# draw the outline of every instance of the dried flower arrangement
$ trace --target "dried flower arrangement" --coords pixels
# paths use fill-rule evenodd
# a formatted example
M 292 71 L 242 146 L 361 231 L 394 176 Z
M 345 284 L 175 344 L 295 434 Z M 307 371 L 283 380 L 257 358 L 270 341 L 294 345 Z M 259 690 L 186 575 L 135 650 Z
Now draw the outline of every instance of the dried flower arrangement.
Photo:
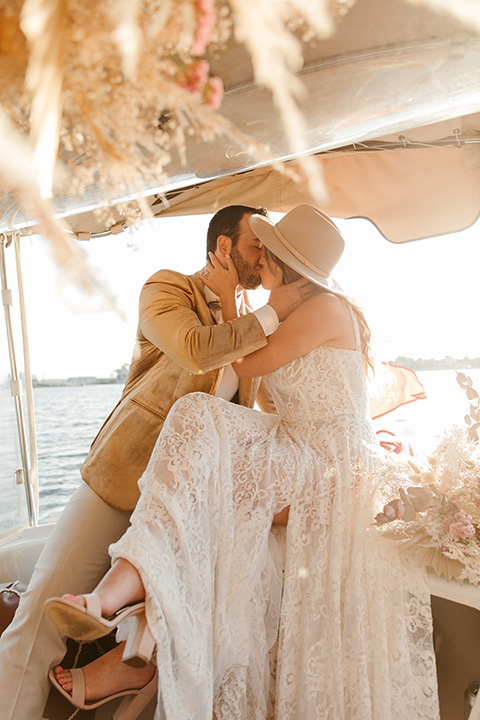
M 143 0 L 88 0 L 80 3 L 69 0 L 0 0 L 0 194 L 7 199 L 6 223 L 13 224 L 17 203 L 26 215 L 35 218 L 43 236 L 51 241 L 53 256 L 68 278 L 84 289 L 99 289 L 82 253 L 65 232 L 66 226 L 55 218 L 48 197 L 87 196 L 108 228 L 112 205 L 123 199 L 121 211 L 128 226 L 150 211 L 142 198 L 145 187 L 160 187 L 167 177 L 172 157 L 184 164 L 188 173 L 187 140 L 191 136 L 198 143 L 210 143 L 223 136 L 258 161 L 272 161 L 269 150 L 240 131 L 219 112 L 223 96 L 222 55 L 232 42 L 245 45 L 253 66 L 253 81 L 269 89 L 293 151 L 301 151 L 304 126 L 297 100 L 304 89 L 296 75 L 303 62 L 302 40 L 321 40 L 331 32 L 335 18 L 344 14 L 356 0 Z M 325 191 L 315 163 L 306 155 L 303 161 L 306 179 L 317 198 Z M 212 61 L 221 72 L 211 73 Z
M 23 158 L 34 153 L 29 175 L 24 181 L 22 203 L 32 192 L 32 181 L 38 182 L 46 196 L 52 186 L 59 196 L 64 189 L 73 195 L 95 187 L 105 202 L 129 190 L 137 193 L 145 181 L 162 184 L 172 155 L 184 156 L 186 135 L 193 135 L 201 142 L 209 142 L 224 134 L 260 159 L 269 159 L 268 148 L 257 146 L 217 112 L 223 95 L 222 58 L 234 41 L 245 47 L 253 69 L 253 82 L 269 89 L 293 153 L 305 151 L 305 128 L 297 100 L 306 92 L 297 75 L 303 64 L 303 41 L 321 42 L 331 35 L 337 21 L 354 6 L 357 0 L 143 0 L 86 0 L 80 3 L 69 0 L 0 0 L 0 121 L 4 130 L 0 135 L 0 189 L 22 195 L 16 182 L 11 179 L 10 140 L 13 136 L 15 145 L 25 140 Z M 455 9 L 449 0 L 422 0 L 435 9 L 456 14 L 479 24 L 478 11 L 466 0 L 455 3 Z M 319 196 L 324 190 L 316 166 L 307 155 L 300 159 L 313 196 Z M 209 72 L 213 60 L 218 69 L 216 75 Z
M 187 137 L 193 137 L 196 143 L 210 143 L 222 135 L 260 161 L 272 160 L 268 148 L 255 143 L 218 112 L 224 91 L 222 77 L 211 72 L 212 58 L 222 70 L 221 57 L 229 42 L 243 43 L 251 55 L 254 81 L 269 88 L 294 149 L 298 150 L 304 130 L 297 100 L 302 87 L 295 75 L 303 63 L 301 37 L 323 38 L 333 29 L 333 19 L 348 10 L 355 0 L 189 0 L 90 0 L 80 3 L 69 0 L 0 0 L 0 193 L 7 202 L 6 223 L 13 224 L 18 204 L 25 215 L 36 219 L 41 234 L 50 241 L 53 257 L 67 279 L 86 291 L 103 294 L 102 283 L 88 265 L 84 251 L 66 234 L 67 225 L 56 218 L 48 197 L 88 196 L 106 227 L 110 227 L 111 206 L 123 198 L 120 209 L 127 226 L 150 214 L 148 204 L 143 201 L 144 187 L 159 187 L 167 179 L 170 160 L 176 158 L 188 168 L 186 153 Z M 304 162 L 314 192 L 323 193 L 323 182 L 307 156 Z
M 228 0 L 102 0 L 77 3 L 66 0 L 4 0 L 0 4 L 0 104 L 3 109 L 2 125 L 9 123 L 9 132 L 0 135 L 0 184 L 8 191 L 18 191 L 17 185 L 9 180 L 11 169 L 4 160 L 3 150 L 16 133 L 17 145 L 22 138 L 33 157 L 33 170 L 29 174 L 30 194 L 32 175 L 38 181 L 45 197 L 51 192 L 78 194 L 97 187 L 103 200 L 142 192 L 145 182 L 158 185 L 165 179 L 172 154 L 185 160 L 186 135 L 194 135 L 199 142 L 210 142 L 223 134 L 261 160 L 269 158 L 268 148 L 257 145 L 214 110 L 219 110 L 224 90 L 222 78 L 209 72 L 212 57 L 221 69 L 221 55 L 230 39 L 244 44 L 251 57 L 255 82 L 268 87 L 293 145 L 298 151 L 303 129 L 297 100 L 303 88 L 294 73 L 303 65 L 300 37 L 321 39 L 331 32 L 334 18 L 348 10 L 355 0 Z
M 379 491 L 385 498 L 394 483 L 398 489 L 399 496 L 385 504 L 382 511 L 375 517 L 375 524 L 384 535 L 399 542 L 404 550 L 409 552 L 419 565 L 430 566 L 438 576 L 444 575 L 448 580 L 454 578 L 461 582 L 466 580 L 475 585 L 480 585 L 480 446 L 478 432 L 480 425 L 480 412 L 479 395 L 473 387 L 471 378 L 462 373 L 457 373 L 457 382 L 466 393 L 469 403 L 469 414 L 465 416 L 466 427 L 454 427 L 443 436 L 436 449 L 428 459 L 428 466 L 422 467 L 411 459 L 396 461 L 389 458 L 385 464 L 376 471 Z

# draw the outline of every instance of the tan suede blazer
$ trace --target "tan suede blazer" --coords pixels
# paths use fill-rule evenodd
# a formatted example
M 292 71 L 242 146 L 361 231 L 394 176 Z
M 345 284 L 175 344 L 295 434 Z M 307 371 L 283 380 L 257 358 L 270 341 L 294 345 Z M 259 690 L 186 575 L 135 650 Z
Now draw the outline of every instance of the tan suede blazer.
M 138 482 L 146 466 L 167 414 L 176 400 L 185 394 L 199 391 L 215 394 L 223 375 L 223 366 L 266 345 L 266 337 L 256 315 L 248 314 L 219 325 L 206 302 L 200 275 L 186 276 L 174 271 L 162 270 L 152 276 L 142 288 L 139 305 L 139 323 L 133 357 L 126 383 L 120 400 L 99 431 L 81 468 L 82 479 L 109 504 L 119 509 L 128 510 L 133 509 L 139 497 Z M 239 379 L 239 402 L 252 408 L 261 379 Z

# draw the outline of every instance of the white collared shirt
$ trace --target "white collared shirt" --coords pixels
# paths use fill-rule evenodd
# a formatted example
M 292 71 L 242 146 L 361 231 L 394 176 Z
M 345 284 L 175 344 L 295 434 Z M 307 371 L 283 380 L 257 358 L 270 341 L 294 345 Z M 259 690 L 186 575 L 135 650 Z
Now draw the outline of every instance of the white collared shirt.
M 229 401 L 233 398 L 238 389 L 238 377 L 230 363 L 224 367 L 222 378 L 216 393 L 216 396 Z M 252 311 L 259 321 L 267 337 L 277 329 L 279 324 L 278 316 L 273 308 L 268 304 Z M 204 286 L 205 297 L 208 303 L 214 301 L 219 301 L 219 298 L 208 288 Z M 222 324 L 223 320 L 221 309 L 214 312 L 218 322 Z M 237 306 L 242 297 L 241 292 L 237 297 Z

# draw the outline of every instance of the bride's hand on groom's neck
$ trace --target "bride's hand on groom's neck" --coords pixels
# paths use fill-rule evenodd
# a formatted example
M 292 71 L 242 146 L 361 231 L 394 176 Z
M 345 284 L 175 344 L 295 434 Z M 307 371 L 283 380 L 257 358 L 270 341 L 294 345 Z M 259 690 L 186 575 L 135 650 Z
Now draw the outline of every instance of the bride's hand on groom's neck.
M 307 278 L 301 278 L 293 282 L 286 285 L 283 284 L 283 274 L 281 269 L 277 268 L 275 280 L 269 298 L 268 303 L 275 311 L 280 322 L 284 320 L 306 300 L 317 292 L 315 287 Z

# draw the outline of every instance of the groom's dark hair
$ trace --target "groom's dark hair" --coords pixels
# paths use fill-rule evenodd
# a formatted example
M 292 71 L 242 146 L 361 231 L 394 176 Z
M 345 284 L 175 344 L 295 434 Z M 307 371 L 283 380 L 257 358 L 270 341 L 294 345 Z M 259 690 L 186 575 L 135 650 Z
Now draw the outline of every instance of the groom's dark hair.
M 241 205 L 232 205 L 223 208 L 216 213 L 210 221 L 207 233 L 207 257 L 209 252 L 215 252 L 217 245 L 217 240 L 220 235 L 227 235 L 232 241 L 233 248 L 238 240 L 240 230 L 239 226 L 241 221 L 245 214 L 251 215 L 254 214 L 259 214 L 264 216 L 268 216 L 267 210 L 262 207 L 253 207 Z

